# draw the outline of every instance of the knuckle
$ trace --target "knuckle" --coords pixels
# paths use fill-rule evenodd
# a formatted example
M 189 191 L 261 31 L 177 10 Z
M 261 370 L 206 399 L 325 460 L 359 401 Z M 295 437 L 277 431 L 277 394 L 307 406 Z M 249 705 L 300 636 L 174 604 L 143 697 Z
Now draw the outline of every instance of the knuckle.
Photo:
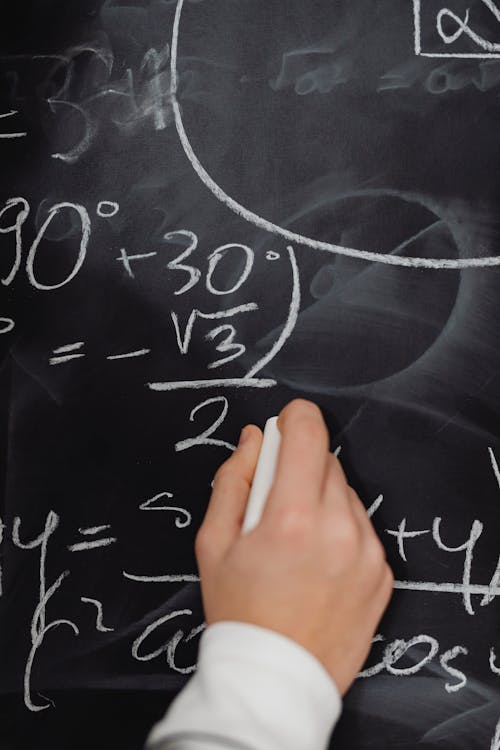
M 276 527 L 280 537 L 296 542 L 307 537 L 311 529 L 312 523 L 312 515 L 309 507 L 304 505 L 295 504 L 280 511 L 277 521 Z

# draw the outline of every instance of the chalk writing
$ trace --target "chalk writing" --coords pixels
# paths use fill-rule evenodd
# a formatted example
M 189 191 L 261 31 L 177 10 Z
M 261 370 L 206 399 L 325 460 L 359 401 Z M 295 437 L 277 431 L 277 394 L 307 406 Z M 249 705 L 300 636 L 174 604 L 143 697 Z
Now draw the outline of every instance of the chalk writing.
M 470 23 L 470 8 L 466 9 L 463 19 L 449 7 L 442 7 L 435 16 L 435 29 L 440 40 L 447 46 L 453 45 L 464 36 L 472 41 L 476 51 L 471 51 L 466 47 L 453 49 L 453 51 L 432 51 L 423 49 L 422 40 L 423 31 L 422 24 L 422 0 L 413 0 L 414 6 L 414 44 L 415 54 L 426 57 L 459 58 L 495 58 L 500 57 L 500 44 L 490 41 L 475 31 Z M 478 0 L 478 4 L 486 7 L 496 21 L 500 23 L 500 9 L 493 0 Z M 450 32 L 445 26 L 445 21 L 449 24 L 451 19 L 454 25 L 454 30 Z
M 492 741 L 491 740 L 490 750 L 500 750 L 500 719 L 497 723 Z
M 178 257 L 168 263 L 167 268 L 171 270 L 183 271 L 189 274 L 189 278 L 184 285 L 174 291 L 174 295 L 181 295 L 193 288 L 198 282 L 201 277 L 201 269 L 181 263 L 186 259 L 195 251 L 198 245 L 198 238 L 193 232 L 186 230 L 176 230 L 178 231 L 166 233 L 163 238 L 169 241 L 178 237 L 188 239 L 188 246 L 186 250 L 181 253 Z
M 96 212 L 99 217 L 106 218 L 110 218 L 114 216 L 118 213 L 120 207 L 117 202 L 106 200 L 102 200 L 97 205 Z
M 122 674 L 110 675 L 89 659 L 89 689 L 111 684 L 157 688 L 166 669 L 174 687 L 197 668 L 189 654 L 206 626 L 190 603 L 200 597 L 192 541 L 205 500 L 196 496 L 197 476 L 205 496 L 217 464 L 233 450 L 239 421 L 277 411 L 289 389 L 318 400 L 327 413 L 334 395 L 332 424 L 340 419 L 334 455 L 355 456 L 359 413 L 374 415 L 386 404 L 423 412 L 428 425 L 440 409 L 427 402 L 429 379 L 450 396 L 435 434 L 441 442 L 445 426 L 463 419 L 464 440 L 479 439 L 490 491 L 500 491 L 500 471 L 489 423 L 473 424 L 474 388 L 460 390 L 450 356 L 444 369 L 433 356 L 445 340 L 451 353 L 461 326 L 466 334 L 457 349 L 467 372 L 477 338 L 487 361 L 497 351 L 474 325 L 491 315 L 486 269 L 500 265 L 488 210 L 491 175 L 466 190 L 478 203 L 469 208 L 453 186 L 453 197 L 446 196 L 450 164 L 484 163 L 476 139 L 486 135 L 485 118 L 500 86 L 497 0 L 433 0 L 435 7 L 413 0 L 416 57 L 411 50 L 411 4 L 401 12 L 403 35 L 370 66 L 364 60 L 380 21 L 377 11 L 348 9 L 353 26 L 363 19 L 363 49 L 341 21 L 333 30 L 322 23 L 320 42 L 314 42 L 314 19 L 309 16 L 307 48 L 276 26 L 268 37 L 272 59 L 255 66 L 246 53 L 227 59 L 241 30 L 231 27 L 230 44 L 204 49 L 207 39 L 181 39 L 181 34 L 205 5 L 180 1 L 130 6 L 110 0 L 91 19 L 95 38 L 53 55 L 15 55 L 2 81 L 31 122 L 39 106 L 44 118 L 28 131 L 17 108 L 0 114 L 0 138 L 12 184 L 0 202 L 1 282 L 13 304 L 2 311 L 0 334 L 8 362 L 3 379 L 13 394 L 6 432 L 13 461 L 2 474 L 9 496 L 0 526 L 0 596 L 10 604 L 18 586 L 16 556 L 39 577 L 22 626 L 25 641 L 19 662 L 26 709 L 39 713 L 55 704 L 40 692 L 60 689 L 75 660 L 106 646 L 128 658 Z M 399 497 L 370 483 L 395 469 L 389 460 L 352 468 L 362 488 L 370 469 L 366 507 L 395 565 L 395 613 L 422 610 L 428 619 L 409 627 L 390 615 L 377 635 L 359 680 L 380 676 L 394 685 L 431 674 L 447 712 L 472 689 L 481 668 L 493 684 L 500 675 L 496 638 L 477 645 L 469 631 L 485 632 L 500 603 L 500 560 L 489 510 L 462 518 L 463 506 L 425 495 L 433 511 L 423 519 Z M 225 185 L 235 143 L 246 158 L 228 97 L 236 80 L 240 102 L 253 85 L 283 108 L 299 93 L 302 122 L 282 116 L 284 148 L 272 155 L 259 148 L 259 158 L 237 174 L 239 195 L 259 195 L 257 210 Z M 375 106 L 382 133 L 417 133 L 418 153 L 380 166 L 369 139 L 359 147 L 354 104 L 360 90 L 364 105 Z M 428 140 L 423 124 L 428 111 L 463 112 L 470 102 L 473 123 L 465 151 L 447 137 Z M 312 132 L 343 140 L 340 159 L 320 143 L 305 171 L 290 147 L 299 132 L 306 142 Z M 343 371 L 333 371 L 352 349 L 351 333 L 361 336 L 363 392 L 352 392 Z M 415 213 L 403 231 L 372 237 L 363 209 L 385 225 L 384 204 L 398 205 L 398 222 Z M 394 337 L 403 342 L 397 376 L 373 375 L 370 356 L 384 360 Z M 149 28 L 159 13 L 173 23 L 171 43 L 141 45 L 142 25 Z M 337 349 L 301 354 L 304 337 L 312 336 L 317 321 L 331 330 Z M 211 132 L 200 117 L 204 108 L 224 136 L 223 149 L 205 148 Z M 324 128 L 317 99 L 338 101 L 329 129 Z M 12 514 L 18 498 L 38 510 L 38 521 Z M 57 656 L 57 669 L 44 668 L 54 630 L 58 629 Z M 447 618 L 430 619 L 447 606 L 458 621 L 457 636 L 449 634 Z M 427 309 L 419 295 L 422 285 L 442 280 Z M 435 167 L 442 190 L 433 193 L 434 171 L 426 169 L 435 143 L 440 147 Z M 24 436 L 31 451 L 28 472 L 16 455 Z M 482 743 L 500 750 L 500 720 Z M 483 285 L 484 312 L 472 305 L 478 277 Z M 482 394 L 494 381 L 495 363 L 486 363 Z M 420 438 L 401 429 L 402 446 L 413 449 Z M 30 153 L 40 131 L 45 164 Z M 126 38 L 120 14 L 134 19 L 134 34 Z M 399 10 L 383 24 L 383 35 L 399 24 Z M 333 375 L 315 382 L 316 364 L 327 372 L 331 362 Z M 99 14 L 112 20 L 105 34 L 97 30 Z M 286 181 L 286 195 L 279 195 L 278 177 L 304 176 Z M 415 273 L 480 268 L 483 273 Z M 327 272 L 310 250 L 328 254 Z M 55 434 L 68 443 L 60 453 L 51 441 Z M 46 478 L 39 498 L 34 496 L 34 481 Z M 470 319 L 461 319 L 464 290 Z M 412 336 L 399 335 L 402 316 Z M 91 424 L 83 418 L 98 403 Z M 125 589 L 133 605 L 118 601 Z M 13 567 L 4 559 L 14 545 Z M 412 323 L 427 330 L 413 337 Z M 495 20 L 490 36 L 483 19 Z M 110 48 L 118 36 L 120 55 Z
M 464 19 L 461 18 L 448 8 L 444 8 L 439 11 L 436 21 L 437 30 L 442 40 L 447 44 L 452 44 L 464 33 L 476 43 L 481 48 L 489 52 L 500 52 L 500 44 L 492 43 L 488 41 L 472 30 L 469 25 L 469 21 L 470 9 L 466 10 Z M 454 33 L 449 34 L 444 29 L 443 18 L 452 19 L 457 24 L 458 28 Z M 483 0 L 493 11 L 500 22 L 500 11 L 488 0 Z
M 208 271 L 206 277 L 206 286 L 207 290 L 216 295 L 222 295 L 231 294 L 235 292 L 244 284 L 252 270 L 254 259 L 254 254 L 251 248 L 245 245 L 237 243 L 230 243 L 221 246 L 209 255 Z M 243 251 L 245 258 L 244 268 L 239 277 L 230 288 L 222 290 L 215 287 L 213 283 L 213 276 L 222 258 L 226 256 L 230 250 L 235 250 L 239 249 Z
M 85 354 L 79 351 L 84 346 L 84 342 L 75 342 L 75 343 L 63 345 L 54 349 L 53 354 L 49 359 L 49 364 L 54 365 L 63 364 L 73 360 L 85 357 Z
M 275 385 L 277 381 L 270 379 L 260 379 L 254 377 L 271 362 L 285 345 L 292 334 L 296 325 L 300 308 L 301 294 L 299 271 L 293 248 L 289 246 L 287 251 L 292 273 L 292 289 L 287 318 L 280 334 L 268 352 L 259 359 L 247 372 L 243 378 L 229 378 L 208 380 L 151 382 L 147 384 L 150 389 L 156 391 L 169 391 L 181 389 L 195 389 L 217 387 L 230 387 L 267 388 Z M 195 309 L 190 315 L 183 337 L 181 334 L 177 314 L 171 313 L 176 333 L 178 346 L 181 353 L 186 353 L 191 339 L 192 330 L 197 317 L 214 318 L 225 317 L 226 312 L 222 311 L 215 314 L 203 314 Z M 230 337 L 218 345 L 218 351 L 225 351 L 226 346 L 231 348 L 236 347 L 236 356 L 240 356 L 243 352 L 238 344 L 233 343 L 233 335 L 231 329 Z M 232 308 L 231 315 L 257 309 L 256 303 L 247 303 L 237 308 Z M 212 363 L 212 368 L 231 361 L 227 359 Z M 231 359 L 235 358 L 234 354 Z
M 240 313 L 258 310 L 258 306 L 254 303 L 247 303 L 230 309 L 218 311 L 214 313 L 205 313 L 195 309 L 190 314 L 184 330 L 184 334 L 182 336 L 178 315 L 172 311 L 171 314 L 172 321 L 174 325 L 178 347 L 181 354 L 186 355 L 188 352 L 194 325 L 197 318 L 207 320 L 215 320 L 232 317 Z M 218 331 L 219 327 L 211 331 L 208 335 L 213 334 L 213 331 Z M 244 347 L 236 356 L 246 351 Z M 230 359 L 234 359 L 233 355 Z
M 77 274 L 84 262 L 86 255 L 91 230 L 90 219 L 87 210 L 81 205 L 68 202 L 63 202 L 53 206 L 49 211 L 47 217 L 40 228 L 37 235 L 30 248 L 26 263 L 26 268 L 29 280 L 34 287 L 41 290 L 52 290 L 61 288 L 70 282 Z M 54 218 L 62 209 L 68 209 L 76 212 L 80 220 L 81 226 L 81 237 L 78 254 L 72 270 L 64 280 L 54 284 L 45 284 L 37 280 L 34 271 L 34 265 L 37 252 L 40 243 L 43 238 L 48 227 Z
M 90 604 L 94 606 L 96 610 L 96 630 L 100 632 L 113 632 L 115 628 L 108 627 L 103 624 L 103 607 L 102 603 L 98 600 L 91 598 L 85 597 L 81 597 L 81 601 L 84 603 Z
M 188 419 L 193 422 L 197 413 L 201 410 L 213 404 L 221 404 L 220 414 L 211 425 L 198 435 L 175 443 L 175 451 L 180 452 L 198 446 L 212 446 L 225 447 L 231 451 L 235 450 L 236 446 L 226 441 L 216 438 L 211 437 L 223 423 L 227 415 L 229 408 L 229 404 L 226 396 L 219 396 L 207 399 L 196 406 L 191 412 Z
M 40 549 L 39 574 L 39 600 L 33 614 L 31 625 L 31 648 L 26 662 L 24 674 L 24 701 L 26 706 L 30 711 L 37 712 L 47 709 L 53 702 L 49 700 L 44 704 L 36 703 L 32 700 L 31 677 L 33 665 L 37 652 L 43 643 L 47 633 L 51 630 L 64 625 L 70 628 L 75 635 L 79 635 L 79 630 L 75 623 L 67 619 L 57 619 L 46 623 L 46 611 L 48 603 L 60 587 L 64 580 L 69 574 L 69 570 L 64 570 L 51 585 L 47 586 L 46 577 L 46 563 L 49 540 L 56 530 L 59 524 L 59 516 L 51 510 L 47 515 L 43 531 L 34 539 L 28 542 L 21 541 L 20 534 L 21 520 L 18 516 L 14 518 L 12 533 L 12 539 L 14 544 L 21 549 L 26 550 Z
M 455 646 L 440 656 L 440 661 L 441 667 L 453 677 L 459 680 L 458 682 L 445 684 L 445 688 L 448 693 L 456 692 L 465 686 L 467 681 L 464 673 L 455 667 L 450 666 L 449 662 L 455 659 L 457 656 L 461 655 L 468 656 L 468 649 L 462 646 Z
M 2 284 L 8 286 L 14 279 L 20 267 L 22 255 L 22 227 L 29 213 L 30 209 L 28 202 L 23 197 L 15 197 L 7 200 L 4 207 L 0 211 L 0 220 L 2 220 L 5 213 L 9 211 L 13 208 L 18 207 L 18 211 L 16 217 L 15 222 L 9 226 L 0 226 L 0 234 L 7 234 L 11 232 L 15 232 L 15 258 L 11 269 L 8 275 L 1 279 Z
M 185 675 L 192 673 L 196 668 L 195 664 L 188 667 L 180 667 L 176 665 L 175 658 L 176 651 L 179 644 L 184 637 L 186 642 L 188 642 L 201 633 L 205 626 L 204 624 L 192 628 L 189 634 L 185 637 L 183 631 L 179 630 L 164 644 L 154 651 L 142 655 L 139 651 L 145 640 L 163 624 L 179 617 L 186 616 L 192 616 L 193 612 L 189 609 L 175 611 L 159 618 L 148 626 L 134 642 L 132 646 L 132 654 L 134 658 L 140 661 L 150 661 L 165 653 L 167 658 L 167 663 L 170 669 Z
M 146 347 L 141 349 L 135 350 L 128 352 L 113 355 L 109 355 L 105 358 L 109 361 L 121 360 L 140 357 L 148 355 L 152 351 Z
M 440 649 L 440 645 L 437 639 L 426 634 L 420 634 L 408 639 L 395 639 L 386 645 L 381 659 L 373 665 L 362 670 L 356 677 L 363 679 L 374 677 L 384 671 L 396 677 L 409 677 L 418 673 L 432 662 L 438 656 Z M 458 657 L 468 655 L 468 650 L 462 646 L 455 646 L 439 655 L 439 662 L 446 678 L 451 677 L 458 681 L 445 683 L 444 687 L 447 693 L 457 692 L 467 684 L 467 678 L 464 672 L 449 664 Z M 397 666 L 398 662 L 411 655 L 412 649 L 416 652 L 418 660 L 406 667 Z M 377 634 L 373 640 L 373 644 L 386 641 L 383 635 Z M 427 652 L 422 653 L 420 646 L 427 647 Z
M 149 511 L 169 511 L 176 514 L 175 521 L 176 528 L 185 528 L 191 524 L 192 517 L 190 513 L 186 510 L 177 506 L 159 504 L 159 501 L 164 498 L 170 499 L 173 498 L 173 494 L 169 492 L 161 492 L 145 501 L 139 506 L 140 510 Z
M 202 182 L 219 201 L 241 218 L 253 225 L 275 236 L 279 236 L 290 242 L 324 252 L 370 261 L 416 269 L 421 268 L 452 269 L 480 267 L 490 267 L 500 265 L 500 257 L 492 256 L 485 257 L 450 259 L 446 258 L 409 257 L 362 250 L 322 241 L 297 233 L 271 222 L 242 205 L 224 191 L 203 167 L 194 150 L 185 129 L 181 108 L 177 99 L 178 77 L 177 64 L 180 24 L 184 0 L 177 0 L 175 17 L 173 27 L 170 62 L 171 66 L 171 98 L 176 130 L 185 153 L 193 169 Z
M 405 562 L 407 561 L 405 549 L 405 540 L 418 537 L 430 533 L 430 529 L 415 531 L 406 531 L 407 518 L 403 518 L 399 525 L 397 530 L 392 530 L 386 529 L 386 533 L 397 538 L 398 548 L 400 556 Z
M 156 256 L 157 252 L 155 251 L 130 255 L 129 256 L 124 248 L 120 248 L 120 256 L 115 259 L 120 261 L 123 265 L 129 277 L 135 278 L 130 262 L 132 260 L 141 260 L 152 257 Z

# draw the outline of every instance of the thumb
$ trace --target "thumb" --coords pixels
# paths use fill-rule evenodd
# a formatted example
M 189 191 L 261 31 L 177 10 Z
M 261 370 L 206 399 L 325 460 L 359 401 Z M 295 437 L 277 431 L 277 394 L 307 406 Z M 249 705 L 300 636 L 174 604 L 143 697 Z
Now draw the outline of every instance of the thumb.
M 239 537 L 251 486 L 262 442 L 262 433 L 259 428 L 253 425 L 247 425 L 242 431 L 238 445 L 231 457 L 220 467 L 215 476 L 212 493 L 204 520 L 199 530 L 196 540 L 196 554 L 200 567 L 206 563 L 215 562 L 225 556 L 228 550 Z

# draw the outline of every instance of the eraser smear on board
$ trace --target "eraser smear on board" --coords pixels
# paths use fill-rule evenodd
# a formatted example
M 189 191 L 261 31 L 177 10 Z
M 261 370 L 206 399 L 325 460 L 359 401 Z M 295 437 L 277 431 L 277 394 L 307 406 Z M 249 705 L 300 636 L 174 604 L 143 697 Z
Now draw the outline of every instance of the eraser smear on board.
M 281 440 L 281 435 L 277 425 L 278 417 L 273 417 L 267 420 L 264 430 L 263 440 L 255 473 L 248 501 L 242 528 L 242 533 L 246 533 L 255 528 L 260 519 L 270 490 L 273 484 Z

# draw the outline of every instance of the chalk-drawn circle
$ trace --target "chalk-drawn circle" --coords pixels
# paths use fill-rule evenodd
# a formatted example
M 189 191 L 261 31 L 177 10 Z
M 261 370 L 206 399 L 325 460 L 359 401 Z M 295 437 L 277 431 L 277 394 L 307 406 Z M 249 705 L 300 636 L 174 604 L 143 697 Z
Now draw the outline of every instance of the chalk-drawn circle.
M 279 255 L 281 254 L 276 251 L 272 251 L 272 250 L 266 252 L 266 259 L 272 261 L 278 260 L 281 256 Z
M 15 324 L 13 320 L 9 318 L 5 317 L 0 317 L 0 335 L 3 334 L 8 333 L 13 330 Z
M 98 203 L 96 211 L 97 215 L 102 218 L 109 218 L 115 216 L 118 212 L 120 207 L 118 203 L 113 201 L 103 200 Z
M 408 257 L 353 248 L 318 240 L 289 230 L 262 217 L 236 201 L 220 187 L 202 165 L 193 148 L 185 129 L 180 106 L 177 100 L 178 77 L 177 64 L 180 23 L 185 0 L 177 0 L 173 27 L 170 62 L 171 80 L 170 86 L 171 102 L 176 130 L 183 149 L 192 167 L 202 182 L 218 200 L 237 215 L 260 229 L 281 237 L 290 243 L 294 243 L 332 254 L 341 255 L 368 261 L 410 268 L 453 269 L 500 266 L 500 256 L 473 257 L 452 259 L 446 258 Z M 414 193 L 400 194 L 399 197 L 410 202 L 415 200 L 426 206 L 424 197 Z

